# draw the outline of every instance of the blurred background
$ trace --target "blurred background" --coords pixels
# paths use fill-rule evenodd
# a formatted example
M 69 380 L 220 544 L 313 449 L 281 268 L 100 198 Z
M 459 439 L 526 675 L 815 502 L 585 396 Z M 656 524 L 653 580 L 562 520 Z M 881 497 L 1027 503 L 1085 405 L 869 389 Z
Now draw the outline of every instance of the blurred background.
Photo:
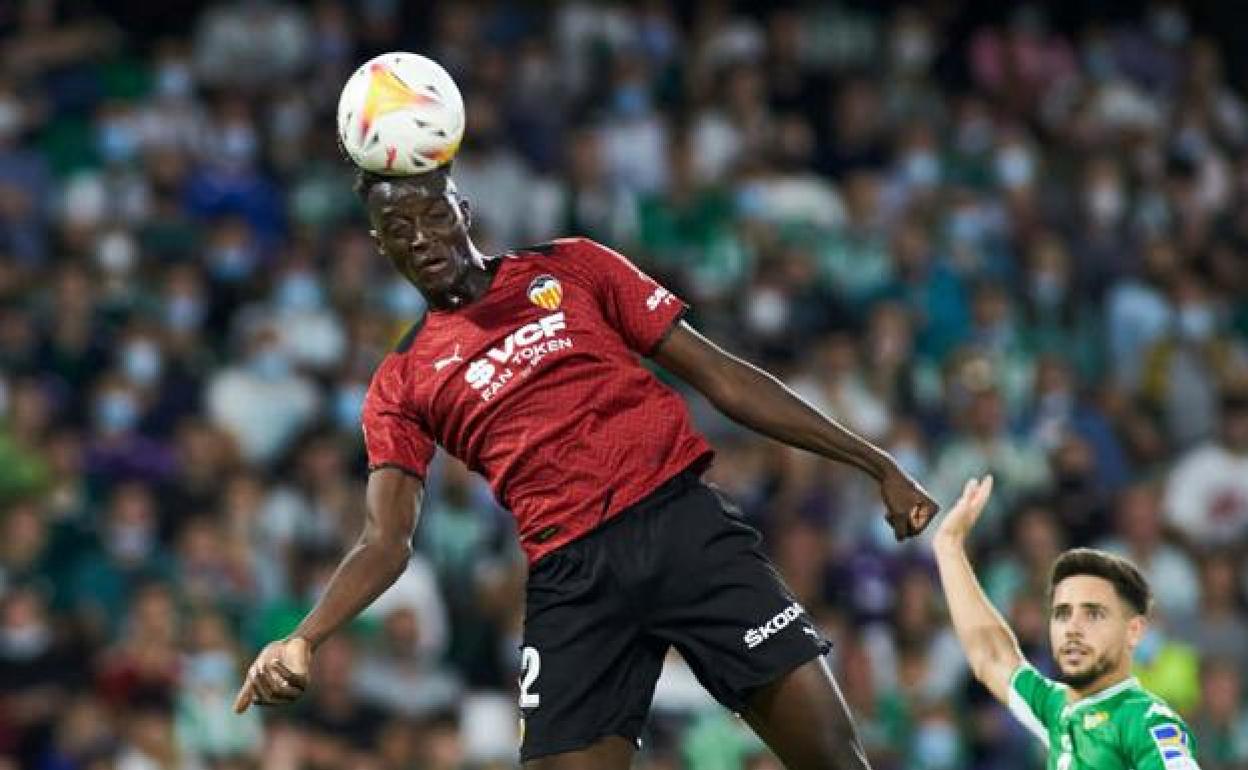
M 887 448 L 946 504 L 970 474 L 994 472 L 999 492 L 976 533 L 976 562 L 985 585 L 1040 668 L 1049 671 L 1044 584 L 1049 561 L 1067 545 L 1099 545 L 1131 556 L 1153 581 L 1159 614 L 1138 656 L 1140 678 L 1190 720 L 1205 770 L 1248 767 L 1248 347 L 1248 108 L 1242 95 L 1248 32 L 1232 2 L 891 3 L 567 2 L 0 1 L 0 768 L 47 770 L 453 770 L 515 766 L 515 686 L 525 570 L 509 520 L 480 481 L 443 457 L 433 471 L 414 561 L 395 587 L 316 657 L 312 691 L 297 707 L 229 714 L 231 698 L 255 650 L 296 624 L 361 526 L 365 474 L 358 412 L 372 369 L 424 305 L 376 254 L 335 142 L 333 109 L 346 74 L 372 54 L 402 48 L 432 55 L 452 72 L 468 100 L 468 132 L 454 174 L 477 213 L 473 234 L 488 252 L 580 233 L 620 249 L 695 305 L 693 323 L 730 349 L 770 368 L 806 398 Z M 796 593 L 837 645 L 830 656 L 877 769 L 1040 768 L 1040 746 L 972 681 L 945 618 L 926 542 L 895 546 L 866 477 L 739 431 L 694 399 L 695 416 L 720 449 L 712 477 L 740 500 Z M 761 770 L 779 767 L 733 717 L 708 700 L 677 656 L 665 671 L 638 766 L 647 770 Z

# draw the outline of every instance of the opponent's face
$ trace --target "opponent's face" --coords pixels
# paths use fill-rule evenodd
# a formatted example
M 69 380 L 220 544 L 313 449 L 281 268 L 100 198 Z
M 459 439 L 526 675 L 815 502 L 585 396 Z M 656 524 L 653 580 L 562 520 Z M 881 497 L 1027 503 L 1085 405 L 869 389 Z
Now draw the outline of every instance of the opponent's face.
M 1110 672 L 1124 674 L 1130 669 L 1132 654 L 1146 627 L 1146 620 L 1120 598 L 1108 580 L 1090 575 L 1071 575 L 1055 585 L 1050 616 L 1050 643 L 1063 680 L 1076 689 L 1085 688 Z
M 369 191 L 367 205 L 374 236 L 381 250 L 401 274 L 428 297 L 438 297 L 458 282 L 471 266 L 468 229 L 470 219 L 468 204 L 459 198 L 453 185 L 445 178 L 429 180 L 399 180 L 376 183 Z

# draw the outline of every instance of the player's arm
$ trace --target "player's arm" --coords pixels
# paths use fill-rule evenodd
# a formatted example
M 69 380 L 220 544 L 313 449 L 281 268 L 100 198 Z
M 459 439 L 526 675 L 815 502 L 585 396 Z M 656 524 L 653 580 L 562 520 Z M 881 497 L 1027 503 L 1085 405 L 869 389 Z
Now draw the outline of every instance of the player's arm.
M 290 702 L 298 698 L 306 686 L 311 655 L 322 642 L 366 607 L 395 582 L 405 569 L 411 555 L 411 542 L 418 518 L 424 487 L 420 478 L 395 468 L 383 467 L 370 473 L 366 492 L 367 512 L 365 524 L 357 541 L 340 563 L 316 605 L 290 635 L 267 646 L 253 664 L 235 702 L 235 711 L 241 712 L 254 702 L 264 705 Z
M 698 333 L 684 321 L 679 321 L 652 353 L 654 360 L 699 391 L 720 411 L 737 422 L 776 440 L 858 468 L 879 482 L 891 525 L 898 540 L 920 533 L 937 511 L 937 505 L 922 487 L 916 482 L 885 452 L 817 410 L 768 373 L 726 352 Z
M 1001 702 L 1008 703 L 1012 677 L 1025 661 L 1013 632 L 990 602 L 976 578 L 965 549 L 966 538 L 989 498 L 993 482 L 990 475 L 982 480 L 972 479 L 968 481 L 960 498 L 945 515 L 937 529 L 933 543 L 941 581 L 953 626 L 976 678 Z

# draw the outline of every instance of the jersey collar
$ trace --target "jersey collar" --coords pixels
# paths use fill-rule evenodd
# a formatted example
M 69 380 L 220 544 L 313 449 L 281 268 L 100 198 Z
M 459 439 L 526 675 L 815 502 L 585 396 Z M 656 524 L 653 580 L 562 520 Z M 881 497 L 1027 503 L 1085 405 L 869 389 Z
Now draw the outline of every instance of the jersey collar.
M 1130 676 L 1120 682 L 1093 694 L 1068 704 L 1065 709 L 1072 710 L 1104 701 L 1127 690 L 1139 687 L 1138 679 L 1134 676 Z

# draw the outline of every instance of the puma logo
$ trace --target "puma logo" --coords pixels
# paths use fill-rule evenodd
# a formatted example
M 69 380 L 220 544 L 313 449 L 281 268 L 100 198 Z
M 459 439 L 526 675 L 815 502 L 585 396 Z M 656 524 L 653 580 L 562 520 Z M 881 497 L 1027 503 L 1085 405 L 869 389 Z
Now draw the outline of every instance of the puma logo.
M 433 364 L 435 371 L 440 371 L 444 368 L 454 363 L 464 361 L 460 354 L 460 347 L 457 343 L 451 356 L 434 362 Z

